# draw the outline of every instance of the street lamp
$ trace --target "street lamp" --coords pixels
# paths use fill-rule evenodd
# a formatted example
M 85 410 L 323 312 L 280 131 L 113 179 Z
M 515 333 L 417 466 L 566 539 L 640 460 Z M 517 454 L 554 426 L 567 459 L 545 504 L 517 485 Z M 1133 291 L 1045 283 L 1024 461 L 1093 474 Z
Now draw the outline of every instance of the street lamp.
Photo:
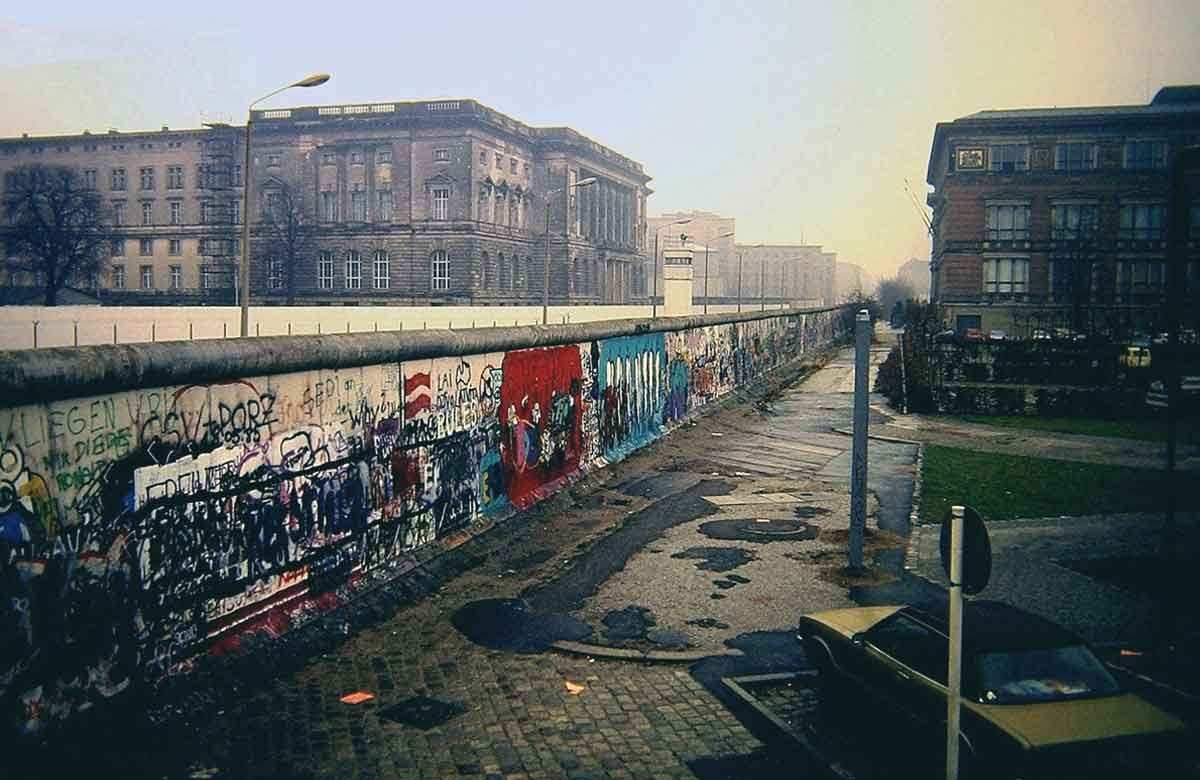
M 708 314 L 708 296 L 709 264 L 709 242 L 733 236 L 734 232 L 730 231 L 721 234 L 711 239 L 706 239 L 705 246 L 705 257 L 704 284 L 703 288 L 704 296 L 703 313 Z
M 312 87 L 322 85 L 330 79 L 330 73 L 316 73 L 298 81 L 275 90 L 253 101 L 248 108 L 245 135 L 245 146 L 243 176 L 243 190 L 241 260 L 239 272 L 240 302 L 240 333 L 243 338 L 248 337 L 249 323 L 250 277 L 249 268 L 249 248 L 250 234 L 249 227 L 251 216 L 250 205 L 251 185 L 253 178 L 251 170 L 251 137 L 252 111 L 255 105 L 281 92 L 294 87 Z
M 739 264 L 738 263 L 737 309 L 738 313 L 742 313 L 742 290 L 743 268 L 743 261 L 744 247 L 743 250 L 738 252 L 738 256 Z M 762 248 L 762 243 L 749 247 L 752 249 Z
M 589 177 L 563 187 L 548 191 L 545 196 L 546 234 L 546 245 L 543 280 L 543 300 L 542 325 L 548 324 L 548 315 L 551 243 L 550 232 L 550 206 L 551 196 L 558 192 L 568 192 L 575 188 L 589 186 L 597 182 L 596 177 Z M 568 210 L 567 218 L 571 217 Z
M 659 246 L 659 238 L 661 230 L 668 227 L 687 224 L 691 222 L 692 218 L 684 218 L 686 219 L 677 220 L 658 226 L 655 230 L 654 263 L 653 276 L 652 307 L 652 318 L 656 318 L 657 314 L 657 284 L 658 268 Z

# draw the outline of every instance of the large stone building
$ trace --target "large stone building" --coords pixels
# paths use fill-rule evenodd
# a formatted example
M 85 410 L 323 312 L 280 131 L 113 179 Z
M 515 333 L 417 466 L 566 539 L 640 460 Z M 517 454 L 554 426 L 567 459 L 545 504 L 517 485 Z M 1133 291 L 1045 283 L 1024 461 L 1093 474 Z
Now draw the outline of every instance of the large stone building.
M 1168 169 L 1177 150 L 1200 139 L 1200 87 L 1171 87 L 1160 90 L 1149 105 L 983 111 L 936 126 L 926 180 L 934 189 L 927 199 L 933 210 L 931 298 L 945 308 L 950 325 L 959 329 L 999 330 L 1022 338 L 1042 328 L 1132 335 L 1163 330 L 1169 195 Z M 1196 295 L 1200 207 L 1191 203 L 1191 240 L 1188 251 L 1188 293 Z
M 660 249 L 686 247 L 694 253 L 693 295 L 697 302 L 702 301 L 706 293 L 705 277 L 707 268 L 707 295 L 711 302 L 730 303 L 736 301 L 739 290 L 739 267 L 742 297 L 745 302 L 758 301 L 764 297 L 773 304 L 782 301 L 802 305 L 820 305 L 833 302 L 835 253 L 822 252 L 821 246 L 800 244 L 737 244 L 735 234 L 735 219 L 710 212 L 693 210 L 675 212 L 649 217 L 647 239 L 649 251 L 653 253 L 654 237 L 658 232 Z M 658 287 L 661 294 L 663 268 L 660 260 Z
M 540 303 L 545 257 L 550 248 L 550 301 L 591 303 L 645 301 L 646 198 L 649 178 L 638 163 L 568 128 L 530 127 L 470 99 L 258 110 L 252 116 L 252 288 L 255 302 L 382 303 L 413 300 L 464 303 Z M 0 139 L 0 172 L 37 161 L 78 167 L 89 184 L 102 191 L 121 236 L 113 245 L 110 272 L 101 282 L 104 300 L 142 303 L 200 299 L 231 301 L 239 248 L 245 127 L 211 125 L 201 129 Z M 590 179 L 596 182 L 574 189 L 570 185 Z

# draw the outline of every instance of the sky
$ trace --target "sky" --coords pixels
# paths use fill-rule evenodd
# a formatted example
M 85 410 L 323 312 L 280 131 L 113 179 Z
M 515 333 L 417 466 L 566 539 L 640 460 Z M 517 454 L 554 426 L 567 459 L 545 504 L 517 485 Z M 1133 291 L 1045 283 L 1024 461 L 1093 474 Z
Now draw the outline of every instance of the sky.
M 929 241 L 911 193 L 923 208 L 927 162 L 935 124 L 983 109 L 1145 103 L 1163 84 L 1200 83 L 1200 0 L 846 2 L 765 1 L 721 2 L 485 2 L 312 4 L 210 0 L 192 3 L 74 2 L 9 4 L 0 14 L 0 136 L 197 126 L 211 120 L 242 122 L 251 100 L 314 71 L 333 74 L 322 87 L 285 92 L 264 107 L 471 97 L 530 125 L 568 125 L 642 163 L 653 178 L 649 213 L 697 209 L 734 217 L 739 242 L 817 243 L 878 276 L 889 276 L 909 257 L 929 258 Z

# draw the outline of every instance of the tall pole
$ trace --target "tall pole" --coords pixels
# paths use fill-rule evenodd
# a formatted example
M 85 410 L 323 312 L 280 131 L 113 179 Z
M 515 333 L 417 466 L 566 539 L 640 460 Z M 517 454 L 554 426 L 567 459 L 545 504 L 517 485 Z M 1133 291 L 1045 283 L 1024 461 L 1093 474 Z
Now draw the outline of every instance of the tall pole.
M 1178 152 L 1172 165 L 1170 218 L 1168 222 L 1167 355 L 1165 378 L 1167 396 L 1166 419 L 1166 508 L 1162 538 L 1163 566 L 1168 575 L 1162 579 L 1165 591 L 1161 600 L 1161 618 L 1158 623 L 1158 645 L 1163 648 L 1169 647 L 1174 638 L 1176 617 L 1181 581 L 1180 562 L 1177 558 L 1178 534 L 1176 515 L 1176 489 L 1177 429 L 1178 411 L 1181 400 L 1181 376 L 1179 354 L 1180 323 L 1186 287 L 1186 244 L 1188 235 L 1190 199 L 1187 172 L 1200 167 L 1200 147 L 1188 146 Z M 1190 229 L 1194 231 L 1200 228 L 1191 224 Z
M 249 226 L 251 217 L 250 204 L 251 183 L 253 178 L 251 167 L 251 136 L 252 110 L 248 110 L 244 144 L 243 193 L 241 244 L 241 259 L 239 271 L 240 305 L 240 336 L 245 339 L 249 334 L 249 311 L 250 289 L 249 254 L 250 236 Z
M 950 577 L 949 600 L 949 641 L 946 754 L 946 780 L 958 780 L 961 682 L 962 628 L 963 599 L 962 582 L 964 506 L 954 505 L 951 511 Z
M 708 291 L 709 269 L 709 246 L 706 241 L 705 248 L 705 260 L 704 281 L 703 290 L 704 296 L 703 313 L 708 314 Z
M 546 325 L 548 321 L 549 288 L 550 270 L 550 198 L 548 194 L 545 201 L 545 235 L 546 245 L 543 274 L 543 299 L 542 324 Z
M 765 311 L 765 258 L 760 261 L 760 311 Z
M 743 252 L 738 252 L 738 273 L 737 296 L 737 309 L 738 313 L 742 313 L 742 290 L 743 268 Z
M 852 571 L 863 567 L 863 545 L 866 521 L 868 400 L 869 350 L 871 325 L 869 311 L 863 308 L 856 316 L 856 335 L 853 417 L 851 494 L 849 541 L 849 566 Z
M 659 240 L 659 231 L 657 228 L 655 233 L 654 254 L 652 305 L 652 318 L 656 318 L 657 314 L 657 288 L 658 266 Z

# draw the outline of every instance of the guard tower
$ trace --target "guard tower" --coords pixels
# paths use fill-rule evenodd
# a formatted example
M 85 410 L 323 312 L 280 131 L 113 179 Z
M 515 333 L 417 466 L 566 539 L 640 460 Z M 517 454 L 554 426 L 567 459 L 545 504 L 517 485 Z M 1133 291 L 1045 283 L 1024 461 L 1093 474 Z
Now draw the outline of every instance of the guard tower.
M 663 249 L 664 305 L 664 316 L 685 316 L 693 314 L 693 252 L 689 249 Z

